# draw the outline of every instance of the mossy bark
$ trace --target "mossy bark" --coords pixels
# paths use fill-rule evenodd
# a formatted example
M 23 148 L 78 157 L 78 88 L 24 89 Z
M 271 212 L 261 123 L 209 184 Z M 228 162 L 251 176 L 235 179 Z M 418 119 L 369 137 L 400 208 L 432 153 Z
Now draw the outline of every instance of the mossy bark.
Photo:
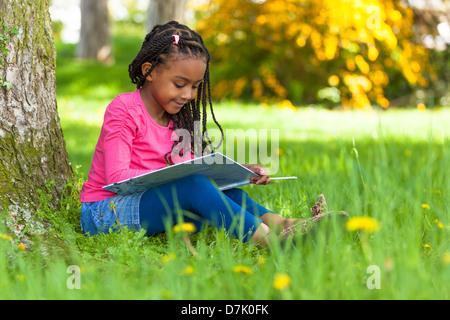
M 0 16 L 3 23 L 9 28 L 16 27 L 20 34 L 12 35 L 5 47 L 10 50 L 4 58 L 3 67 L 0 72 L 4 79 L 12 84 L 11 90 L 0 88 L 0 208 L 3 214 L 9 214 L 16 233 L 21 234 L 24 227 L 34 224 L 34 212 L 39 208 L 39 189 L 46 191 L 46 184 L 52 181 L 51 193 L 55 207 L 63 187 L 74 174 L 69 162 L 64 139 L 57 111 L 55 70 L 56 62 L 56 53 L 53 40 L 49 10 L 49 0 L 1 0 L 0 5 Z

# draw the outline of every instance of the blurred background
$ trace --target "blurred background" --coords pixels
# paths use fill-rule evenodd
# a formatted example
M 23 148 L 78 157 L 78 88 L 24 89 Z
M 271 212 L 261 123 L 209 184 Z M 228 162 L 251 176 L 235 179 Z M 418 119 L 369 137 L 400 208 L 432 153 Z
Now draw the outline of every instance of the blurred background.
M 327 108 L 360 109 L 415 108 L 424 109 L 450 105 L 450 0 L 207 0 L 52 0 L 50 9 L 58 55 L 57 68 L 57 83 L 60 96 L 68 96 L 74 93 L 96 96 L 113 91 L 117 94 L 133 89 L 127 74 L 127 67 L 137 53 L 146 34 L 155 24 L 176 20 L 186 24 L 201 34 L 212 55 L 211 73 L 214 99 L 253 102 L 269 106 L 276 105 L 292 108 L 303 106 L 318 106 Z

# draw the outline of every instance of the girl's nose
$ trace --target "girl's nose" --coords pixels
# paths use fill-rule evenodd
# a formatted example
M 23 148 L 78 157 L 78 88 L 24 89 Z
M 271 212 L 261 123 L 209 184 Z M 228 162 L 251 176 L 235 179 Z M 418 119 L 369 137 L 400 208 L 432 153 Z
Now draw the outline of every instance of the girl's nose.
M 194 91 L 196 90 L 189 88 L 191 87 L 186 86 L 185 90 L 183 90 L 181 97 L 185 100 L 189 101 L 193 99 L 194 97 Z

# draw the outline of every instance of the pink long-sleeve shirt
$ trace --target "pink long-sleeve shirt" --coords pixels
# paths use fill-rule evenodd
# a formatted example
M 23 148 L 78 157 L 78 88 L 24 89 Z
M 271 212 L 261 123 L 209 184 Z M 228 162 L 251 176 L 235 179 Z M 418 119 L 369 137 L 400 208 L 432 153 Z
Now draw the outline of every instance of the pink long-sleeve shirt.
M 89 202 L 100 201 L 114 196 L 117 194 L 101 188 L 105 185 L 128 179 L 167 166 L 165 156 L 172 148 L 173 143 L 172 136 L 173 132 L 171 120 L 168 127 L 160 126 L 151 118 L 144 105 L 140 96 L 139 90 L 132 92 L 120 94 L 109 104 L 105 112 L 104 119 L 99 139 L 96 146 L 88 179 L 83 185 L 80 197 L 81 202 Z

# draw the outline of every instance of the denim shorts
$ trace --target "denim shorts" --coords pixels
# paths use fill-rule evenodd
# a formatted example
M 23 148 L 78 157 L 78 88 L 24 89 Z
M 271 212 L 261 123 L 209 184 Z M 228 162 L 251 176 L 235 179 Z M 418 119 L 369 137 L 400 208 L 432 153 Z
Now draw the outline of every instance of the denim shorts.
M 143 193 L 136 193 L 138 194 L 127 195 L 125 196 L 119 195 L 96 202 L 83 202 L 81 206 L 81 217 L 80 219 L 81 229 L 84 234 L 95 235 L 101 233 L 109 233 L 110 229 L 113 231 L 120 231 L 119 222 L 122 227 L 126 226 L 129 229 L 133 229 L 137 231 L 141 229 L 140 223 L 139 208 L 140 199 Z M 115 213 L 110 203 L 113 202 L 115 206 Z

